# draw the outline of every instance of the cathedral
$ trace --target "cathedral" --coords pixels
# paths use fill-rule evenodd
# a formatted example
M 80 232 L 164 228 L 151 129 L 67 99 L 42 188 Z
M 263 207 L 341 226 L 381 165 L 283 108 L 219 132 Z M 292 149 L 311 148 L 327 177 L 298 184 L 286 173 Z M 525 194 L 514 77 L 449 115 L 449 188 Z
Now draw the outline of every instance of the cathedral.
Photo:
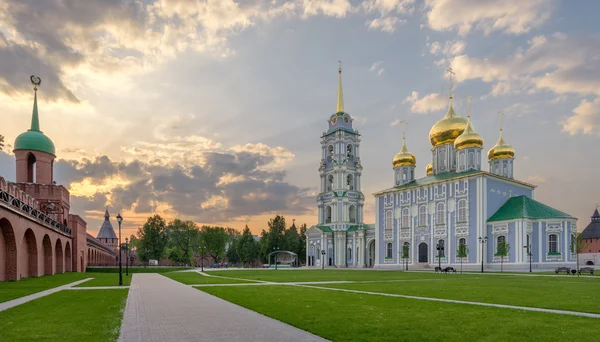
M 488 172 L 482 166 L 484 139 L 475 129 L 468 112 L 467 118 L 456 114 L 452 104 L 452 84 L 446 114 L 430 129 L 431 161 L 426 167 L 424 177 L 417 178 L 415 155 L 408 150 L 404 134 L 400 150 L 392 159 L 392 183 L 390 188 L 375 193 L 376 224 L 364 224 L 363 219 L 364 196 L 361 190 L 360 134 L 352 127 L 352 117 L 344 111 L 341 68 L 338 77 L 337 111 L 329 118 L 328 129 L 321 137 L 320 190 L 317 197 L 318 209 L 318 224 L 307 231 L 307 265 L 318 267 L 359 267 L 398 268 L 411 266 L 419 268 L 456 266 L 462 265 L 468 268 L 500 268 L 501 263 L 510 269 L 542 268 L 574 265 L 576 256 L 571 245 L 576 233 L 576 218 L 534 200 L 535 185 L 514 179 L 515 149 L 504 140 L 502 127 L 496 144 L 487 152 Z

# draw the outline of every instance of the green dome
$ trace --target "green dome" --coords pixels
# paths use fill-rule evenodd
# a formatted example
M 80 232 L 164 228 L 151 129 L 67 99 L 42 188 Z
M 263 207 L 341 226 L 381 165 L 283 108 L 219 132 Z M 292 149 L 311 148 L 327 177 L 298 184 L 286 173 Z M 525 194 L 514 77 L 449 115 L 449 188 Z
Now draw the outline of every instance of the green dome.
M 29 130 L 21 134 L 16 138 L 14 146 L 14 150 L 32 150 L 44 152 L 49 153 L 55 156 L 55 147 L 52 141 L 45 134 L 40 131 Z

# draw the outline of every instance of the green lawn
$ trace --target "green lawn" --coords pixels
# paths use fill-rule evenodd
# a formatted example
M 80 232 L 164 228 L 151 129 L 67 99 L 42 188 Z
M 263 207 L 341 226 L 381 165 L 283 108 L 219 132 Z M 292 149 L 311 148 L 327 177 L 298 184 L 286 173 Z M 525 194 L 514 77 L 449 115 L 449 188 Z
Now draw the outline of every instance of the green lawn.
M 202 284 L 226 284 L 245 283 L 250 282 L 241 280 L 229 279 L 214 277 L 209 277 L 201 275 L 196 272 L 171 272 L 169 273 L 163 273 L 163 275 L 177 281 L 187 285 Z M 224 272 L 220 274 L 214 274 L 216 275 L 229 276 L 228 272 Z
M 295 282 L 318 281 L 337 281 L 341 280 L 352 281 L 398 280 L 401 279 L 416 279 L 435 278 L 438 276 L 432 272 L 430 274 L 395 271 L 352 270 L 335 270 L 327 269 L 325 270 L 252 270 L 228 271 L 209 271 L 205 273 L 212 275 L 255 280 L 282 282 Z
M 188 270 L 193 268 L 189 267 L 129 267 L 129 273 L 163 273 L 176 271 L 183 270 Z M 87 273 L 119 273 L 119 267 L 88 267 L 86 270 Z M 123 266 L 122 269 L 124 275 L 126 271 L 126 266 Z
M 62 291 L 0 312 L 0 341 L 84 341 L 88 342 L 97 341 L 117 341 L 128 290 L 118 290 Z
M 598 330 L 590 327 L 598 326 L 598 319 L 543 313 L 406 299 L 357 294 L 290 286 L 255 286 L 249 287 L 202 287 L 201 290 L 331 340 L 336 341 L 534 341 L 598 341 Z
M 58 274 L 51 276 L 45 276 L 34 278 L 24 278 L 15 282 L 0 282 L 0 302 L 4 302 L 60 286 L 90 277 L 83 273 L 65 273 L 63 274 Z
M 86 273 L 86 278 L 92 278 L 94 279 L 81 283 L 75 287 L 85 287 L 108 286 L 119 286 L 119 275 L 116 273 Z M 132 273 L 130 273 L 128 277 L 124 272 L 123 275 L 123 286 L 129 286 L 132 278 Z

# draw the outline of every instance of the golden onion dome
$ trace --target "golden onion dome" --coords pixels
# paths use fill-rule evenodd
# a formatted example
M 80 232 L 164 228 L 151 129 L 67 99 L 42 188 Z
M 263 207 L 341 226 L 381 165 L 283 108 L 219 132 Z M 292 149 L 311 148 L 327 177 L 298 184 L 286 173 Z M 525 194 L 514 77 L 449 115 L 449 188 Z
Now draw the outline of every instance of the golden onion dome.
M 510 145 L 506 143 L 503 139 L 502 131 L 501 129 L 499 139 L 495 146 L 490 149 L 488 153 L 488 160 L 491 161 L 498 159 L 514 158 L 515 153 L 515 149 Z
M 413 168 L 416 164 L 416 158 L 414 154 L 408 151 L 406 147 L 405 141 L 403 138 L 403 144 L 402 148 L 399 153 L 396 154 L 393 159 L 393 166 L 394 168 L 404 166 L 413 166 Z
M 454 141 L 455 150 L 461 150 L 461 149 L 474 147 L 481 148 L 483 147 L 484 140 L 482 136 L 475 131 L 469 117 L 468 119 L 466 128 L 462 134 Z
M 426 169 L 426 173 L 428 176 L 433 174 L 433 165 L 434 164 L 431 163 L 427 164 Z
M 429 136 L 433 148 L 443 144 L 454 142 L 465 130 L 467 123 L 467 119 L 456 114 L 452 105 L 452 99 L 451 97 L 448 110 L 444 117 L 433 126 L 430 131 Z

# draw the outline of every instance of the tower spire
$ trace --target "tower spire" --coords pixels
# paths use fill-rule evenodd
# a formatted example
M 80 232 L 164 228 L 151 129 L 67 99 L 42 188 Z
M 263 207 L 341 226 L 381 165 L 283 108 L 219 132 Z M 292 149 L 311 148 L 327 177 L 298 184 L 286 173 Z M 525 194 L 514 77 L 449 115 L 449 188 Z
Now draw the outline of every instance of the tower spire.
M 341 68 L 342 62 L 338 61 L 339 65 L 338 72 L 338 87 L 337 104 L 336 113 L 344 112 L 343 96 L 342 85 L 342 66 Z
M 40 131 L 39 122 L 38 110 L 37 101 L 37 93 L 38 87 L 41 83 L 41 79 L 38 77 L 34 75 L 33 74 L 30 78 L 31 82 L 34 86 L 34 102 L 32 115 L 31 126 L 30 131 Z
M 406 131 L 407 121 L 403 120 L 401 120 L 400 123 L 402 126 L 402 138 L 403 140 L 402 151 L 407 151 L 405 140 L 405 135 Z
M 472 97 L 468 95 L 467 97 L 466 95 L 468 107 L 468 118 L 470 121 L 470 115 L 471 103 Z
M 453 89 L 453 75 L 455 75 L 451 67 L 450 67 L 445 70 L 448 72 L 450 76 L 450 81 L 449 94 L 449 98 L 452 99 L 453 97 L 452 91 Z

